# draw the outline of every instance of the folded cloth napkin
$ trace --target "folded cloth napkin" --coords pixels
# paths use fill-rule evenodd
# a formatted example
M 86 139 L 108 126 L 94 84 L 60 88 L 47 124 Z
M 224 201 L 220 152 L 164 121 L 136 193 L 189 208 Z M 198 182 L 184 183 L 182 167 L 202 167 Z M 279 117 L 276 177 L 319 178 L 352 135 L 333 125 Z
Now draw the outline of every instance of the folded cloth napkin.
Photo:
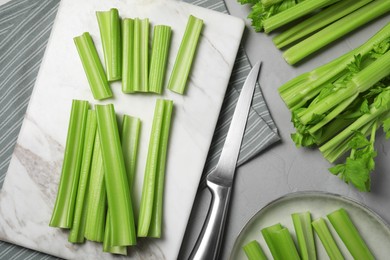
M 59 4 L 59 0 L 12 0 L 0 6 L 0 137 L 0 187 L 2 186 L 11 157 L 40 65 Z M 240 90 L 251 67 L 242 46 L 239 51 L 224 101 L 206 163 L 203 176 L 205 176 L 215 168 L 227 133 Z M 268 111 L 259 87 L 257 86 L 244 137 L 238 162 L 240 166 L 268 146 L 279 139 L 276 127 Z M 56 259 L 50 256 L 0 241 L 0 259 Z M 228 12 L 222 0 L 186 0 L 191 3 L 222 12 Z

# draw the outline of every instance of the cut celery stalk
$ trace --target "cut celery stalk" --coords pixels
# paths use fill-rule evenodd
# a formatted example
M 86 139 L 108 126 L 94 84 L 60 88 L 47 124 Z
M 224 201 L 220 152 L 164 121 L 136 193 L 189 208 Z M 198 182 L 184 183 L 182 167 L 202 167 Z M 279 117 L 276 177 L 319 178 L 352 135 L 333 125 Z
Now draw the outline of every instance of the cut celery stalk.
M 302 213 L 295 213 L 291 214 L 293 222 L 295 231 L 297 238 L 300 251 L 300 255 L 303 260 L 311 260 L 317 258 L 315 244 L 311 222 L 311 216 L 310 212 L 304 212 Z
M 267 258 L 264 253 L 259 243 L 255 240 L 252 241 L 243 246 L 243 249 L 248 259 L 249 260 L 267 260 Z
M 165 180 L 165 174 L 167 153 L 169 136 L 173 106 L 173 102 L 168 100 L 164 100 L 164 112 L 161 133 L 159 145 L 158 158 L 156 173 L 156 179 L 154 197 L 153 204 L 153 208 L 151 222 L 148 235 L 150 237 L 160 238 L 162 233 L 163 205 L 164 184 Z
M 125 246 L 112 246 L 110 245 L 112 233 L 111 232 L 111 219 L 109 211 L 107 211 L 107 213 L 105 229 L 103 244 L 103 252 L 106 252 L 114 254 L 123 255 L 127 256 L 127 247 Z
M 106 191 L 104 177 L 103 161 L 102 156 L 100 137 L 96 134 L 94 147 L 93 154 L 89 185 L 88 194 L 88 199 L 87 216 L 85 228 L 85 232 L 84 236 L 89 240 L 93 241 L 102 242 L 104 237 L 104 229 L 106 214 Z
M 359 233 L 349 216 L 345 209 L 341 208 L 327 215 L 329 220 L 341 239 L 344 243 L 351 254 L 355 259 L 364 259 L 368 260 L 371 259 L 375 259 L 375 258 L 362 238 Z
M 154 31 L 152 45 L 152 50 L 150 66 L 149 77 L 149 91 L 161 94 L 163 89 L 164 79 L 168 57 L 171 35 L 171 27 L 163 25 L 158 25 L 154 27 Z
M 134 45 L 134 19 L 122 19 L 122 44 L 123 48 L 122 53 L 122 93 L 134 93 L 133 80 L 133 65 L 134 61 L 133 59 L 134 51 L 133 52 Z
M 168 87 L 171 91 L 181 94 L 185 92 L 187 81 L 191 68 L 196 50 L 201 32 L 203 24 L 203 20 L 190 15 L 178 52 L 171 75 L 169 80 Z
M 321 241 L 330 259 L 339 260 L 345 259 L 344 258 L 339 249 L 336 243 L 333 238 L 332 234 L 330 232 L 324 219 L 320 218 L 313 221 L 312 224 L 313 227 Z
M 143 92 L 148 92 L 149 88 L 148 77 L 148 65 L 149 61 L 148 57 L 149 41 L 149 19 L 143 19 L 135 18 L 134 21 L 134 28 L 133 61 L 133 74 L 132 72 L 133 80 L 133 87 L 134 91 Z
M 309 35 L 314 32 L 351 13 L 361 7 L 374 0 L 345 0 L 337 3 L 314 15 L 274 37 L 273 41 L 277 48 L 282 48 Z
M 102 65 L 92 39 L 89 33 L 85 32 L 80 36 L 74 38 L 74 42 L 76 46 L 84 69 L 94 98 L 100 100 L 112 97 L 112 93 L 106 76 Z
M 121 43 L 120 20 L 118 9 L 113 8 L 108 11 L 102 11 L 96 12 L 102 42 L 107 75 L 108 81 L 113 81 L 121 79 Z
M 74 211 L 81 166 L 83 149 L 83 143 L 85 132 L 89 104 L 88 101 L 73 100 L 72 105 L 65 150 L 61 176 L 58 188 L 58 191 L 51 219 L 49 225 L 53 227 L 67 228 L 71 228 L 73 223 Z
M 280 252 L 279 252 L 276 244 L 277 242 L 272 235 L 273 232 L 281 230 L 283 228 L 281 224 L 279 223 L 276 224 L 268 227 L 261 230 L 261 232 L 272 255 L 274 259 L 280 259 Z
M 283 55 L 288 64 L 294 64 L 330 43 L 338 39 L 348 33 L 356 29 L 374 19 L 390 11 L 390 1 L 374 1 L 335 22 L 285 51 Z
M 128 185 L 131 191 L 133 187 L 133 182 L 136 170 L 137 159 L 139 139 L 140 133 L 141 122 L 139 118 L 132 117 L 127 115 L 123 115 L 121 138 L 121 142 L 123 154 L 128 181 Z
M 318 9 L 332 4 L 341 0 L 305 0 L 286 10 L 268 18 L 263 23 L 265 32 L 268 33 L 299 18 L 312 12 Z
M 136 238 L 134 222 L 133 210 L 126 172 L 119 135 L 115 111 L 112 104 L 107 105 L 96 105 L 96 110 L 98 126 L 98 131 L 101 142 L 102 154 L 104 169 L 104 176 L 107 193 L 108 208 L 112 220 L 111 223 L 112 233 L 110 246 L 124 246 L 136 244 Z
M 162 198 L 164 177 L 166 153 L 169 132 L 169 128 L 173 101 L 158 99 L 156 103 L 152 128 L 150 138 L 146 165 L 144 179 L 138 223 L 138 237 L 147 237 L 149 234 L 158 237 L 161 233 L 161 220 L 155 220 L 161 217 Z M 149 229 L 152 225 L 154 230 Z
M 88 188 L 93 149 L 95 140 L 97 125 L 96 116 L 95 111 L 89 109 L 88 113 L 85 134 L 83 152 L 83 157 L 81 166 L 80 175 L 77 194 L 73 224 L 68 237 L 68 241 L 74 243 L 84 243 L 84 236 L 87 213 L 88 198 L 87 194 Z

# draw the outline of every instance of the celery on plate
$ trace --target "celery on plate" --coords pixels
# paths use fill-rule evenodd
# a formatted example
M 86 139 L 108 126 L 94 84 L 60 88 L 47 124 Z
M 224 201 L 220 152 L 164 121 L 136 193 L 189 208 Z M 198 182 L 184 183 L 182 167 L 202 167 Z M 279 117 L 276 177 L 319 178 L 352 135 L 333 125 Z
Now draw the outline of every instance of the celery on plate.
M 355 259 L 367 259 L 365 260 L 375 259 L 375 258 L 362 238 L 358 231 L 356 227 L 353 223 L 345 209 L 341 208 L 327 215 L 329 220 L 341 239 L 344 243 L 351 254 Z
M 83 143 L 87 121 L 88 109 L 89 105 L 88 101 L 74 100 L 73 99 L 65 149 L 61 175 L 55 204 L 49 225 L 53 227 L 67 228 L 71 228 L 73 223 L 74 211 L 80 174 L 80 170 L 82 162 Z
M 283 56 L 287 62 L 292 65 L 298 62 L 309 55 L 341 37 L 378 17 L 389 12 L 390 10 L 390 1 L 374 1 L 344 17 L 311 36 L 295 45 L 284 52 Z M 309 2 L 307 0 L 303 3 Z
M 154 30 L 152 44 L 152 51 L 150 64 L 149 79 L 149 91 L 154 92 L 160 94 L 162 93 L 167 62 L 171 36 L 171 27 L 163 25 L 158 25 L 154 27 Z
M 259 243 L 255 240 L 252 241 L 243 246 L 243 249 L 248 259 L 249 260 L 267 260 L 267 258 L 264 253 Z
M 122 93 L 130 93 L 134 92 L 133 77 L 134 50 L 133 52 L 134 45 L 134 20 L 127 18 L 122 20 Z
M 106 72 L 108 81 L 113 81 L 121 79 L 121 57 L 121 43 L 120 20 L 118 9 L 113 8 L 108 11 L 100 11 L 96 12 L 103 48 L 104 56 L 106 67 Z
M 132 75 L 133 79 L 133 90 L 137 92 L 149 92 L 148 72 L 149 58 L 148 54 L 149 44 L 149 19 L 144 19 L 134 18 L 134 32 L 133 55 L 133 71 Z
M 74 38 L 74 42 L 76 46 L 84 69 L 94 98 L 100 100 L 112 97 L 112 93 L 104 70 L 95 47 L 92 39 L 89 33 L 85 32 L 80 36 Z
M 96 110 L 98 126 L 98 131 L 100 139 L 104 170 L 104 177 L 107 194 L 108 208 L 111 218 L 111 237 L 110 246 L 124 246 L 136 244 L 136 238 L 133 211 L 131 198 L 121 146 L 115 111 L 112 104 L 106 105 L 96 105 Z
M 339 260 L 343 260 L 344 258 L 337 245 L 333 238 L 333 237 L 324 219 L 320 218 L 313 221 L 312 225 L 327 253 L 330 259 Z
M 168 87 L 171 91 L 181 94 L 185 92 L 186 87 L 188 78 L 192 65 L 203 25 L 203 20 L 199 19 L 194 16 L 190 15 L 176 58 L 171 75 L 169 80 Z
M 305 259 L 311 260 L 317 258 L 315 244 L 311 222 L 311 215 L 309 211 L 305 212 L 299 213 L 294 213 L 291 215 L 293 222 L 296 235 L 298 242 L 299 249 L 302 260 L 307 260 Z
M 85 228 L 85 238 L 92 241 L 102 242 L 104 237 L 104 228 L 106 216 L 107 201 L 106 196 L 106 190 L 104 177 L 104 173 L 103 162 L 100 138 L 99 134 L 96 134 L 94 148 L 93 152 L 91 169 L 89 185 L 87 197 L 88 203 L 87 210 L 87 214 Z
M 88 112 L 85 133 L 83 149 L 83 154 L 80 173 L 78 188 L 75 207 L 75 211 L 74 215 L 73 224 L 68 237 L 68 241 L 74 243 L 84 243 L 84 237 L 87 214 L 88 199 L 87 192 L 88 194 L 89 179 L 91 166 L 92 156 L 96 133 L 97 125 L 96 116 L 95 111 L 89 110 Z
M 140 210 L 138 221 L 138 231 L 137 235 L 140 237 L 144 237 L 148 236 L 157 237 L 161 237 L 161 226 L 163 195 L 163 188 L 165 172 L 165 165 L 171 117 L 173 105 L 173 102 L 169 100 L 157 99 L 155 108 L 152 128 L 150 138 L 142 192 Z

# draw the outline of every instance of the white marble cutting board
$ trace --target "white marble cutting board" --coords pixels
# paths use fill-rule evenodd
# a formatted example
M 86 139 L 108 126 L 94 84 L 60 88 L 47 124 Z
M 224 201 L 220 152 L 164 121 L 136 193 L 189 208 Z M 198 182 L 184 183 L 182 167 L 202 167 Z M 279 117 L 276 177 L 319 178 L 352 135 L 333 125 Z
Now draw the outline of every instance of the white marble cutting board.
M 74 37 L 86 31 L 90 32 L 102 58 L 102 51 L 95 11 L 117 7 L 122 17 L 148 17 L 152 25 L 161 24 L 171 25 L 173 31 L 167 75 L 170 74 L 189 14 L 195 15 L 205 21 L 190 79 L 189 85 L 185 97 L 165 90 L 164 98 L 172 99 L 175 105 L 168 156 L 165 192 L 163 234 L 162 239 L 145 239 L 130 250 L 130 257 L 137 259 L 176 259 L 179 250 L 202 171 L 244 28 L 243 21 L 233 17 L 173 0 L 134 1 L 126 0 L 97 1 L 93 0 L 62 0 L 25 118 L 0 196 L 0 239 L 60 257 L 75 259 L 91 259 L 112 258 L 110 254 L 103 253 L 100 245 L 89 242 L 81 246 L 67 243 L 68 232 L 48 226 L 55 199 L 61 168 L 72 99 L 84 99 L 94 103 L 86 78 L 73 41 Z M 100 103 L 114 103 L 118 115 L 125 113 L 142 118 L 142 127 L 135 192 L 139 201 L 155 101 L 159 96 L 147 94 L 124 95 L 120 90 L 120 82 L 112 85 L 114 98 Z

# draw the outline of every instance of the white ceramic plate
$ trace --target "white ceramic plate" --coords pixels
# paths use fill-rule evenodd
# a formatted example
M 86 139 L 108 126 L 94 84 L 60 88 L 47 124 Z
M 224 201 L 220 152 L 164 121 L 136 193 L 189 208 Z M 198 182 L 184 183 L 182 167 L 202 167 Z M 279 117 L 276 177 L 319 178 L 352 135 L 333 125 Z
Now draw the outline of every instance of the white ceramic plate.
M 270 226 L 279 222 L 290 230 L 295 241 L 294 231 L 291 214 L 297 212 L 310 211 L 313 219 L 323 217 L 327 220 L 326 215 L 329 213 L 342 207 L 346 209 L 357 228 L 370 249 L 377 259 L 389 259 L 390 253 L 390 228 L 378 215 L 365 206 L 357 202 L 345 197 L 333 194 L 320 192 L 297 192 L 282 197 L 270 203 L 255 214 L 244 227 L 236 240 L 231 253 L 230 259 L 233 260 L 247 259 L 241 247 L 253 240 L 257 240 L 260 244 L 265 254 L 272 260 L 270 252 L 261 234 L 261 229 Z M 346 259 L 353 259 L 341 240 L 340 239 L 329 222 L 327 223 L 339 247 Z M 321 243 L 315 234 L 318 259 L 329 259 Z

